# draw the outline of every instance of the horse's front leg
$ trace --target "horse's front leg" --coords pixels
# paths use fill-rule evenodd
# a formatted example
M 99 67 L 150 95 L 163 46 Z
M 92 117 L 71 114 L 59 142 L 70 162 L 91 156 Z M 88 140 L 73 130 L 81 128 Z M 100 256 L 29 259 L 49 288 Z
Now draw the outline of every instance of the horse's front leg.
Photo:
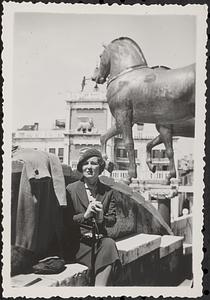
M 169 168 L 168 183 L 170 183 L 170 179 L 172 178 L 176 178 L 176 172 L 174 160 L 173 142 L 172 127 L 172 126 L 168 125 L 170 126 L 163 125 L 165 126 L 160 125 L 158 129 L 166 149 L 166 154 L 169 160 Z
M 152 162 L 152 158 L 151 154 L 153 147 L 154 147 L 162 143 L 163 142 L 160 135 L 159 135 L 156 137 L 151 141 L 147 143 L 146 148 L 147 157 L 146 162 L 150 171 L 154 173 L 155 173 L 156 169 L 156 167 Z
M 121 128 L 124 143 L 126 151 L 127 151 L 129 163 L 128 174 L 129 178 L 128 179 L 130 182 L 132 178 L 136 178 L 137 177 L 137 173 L 135 159 L 134 144 L 132 132 L 132 115 L 130 111 L 130 110 L 123 112 L 121 111 L 118 116 L 116 120 L 117 120 L 117 126 Z
M 100 140 L 101 145 L 102 149 L 102 155 L 106 162 L 106 167 L 105 167 L 110 173 L 112 172 L 114 168 L 114 164 L 107 160 L 108 158 L 106 152 L 106 145 L 108 140 L 114 136 L 121 133 L 121 132 L 120 128 L 117 128 L 115 123 L 105 134 L 101 135 Z
M 108 140 L 114 136 L 121 133 L 121 131 L 119 127 L 118 129 L 115 123 L 111 128 L 108 129 L 106 133 L 100 136 L 100 141 L 102 149 L 101 149 L 103 157 L 105 158 L 106 156 L 106 145 Z

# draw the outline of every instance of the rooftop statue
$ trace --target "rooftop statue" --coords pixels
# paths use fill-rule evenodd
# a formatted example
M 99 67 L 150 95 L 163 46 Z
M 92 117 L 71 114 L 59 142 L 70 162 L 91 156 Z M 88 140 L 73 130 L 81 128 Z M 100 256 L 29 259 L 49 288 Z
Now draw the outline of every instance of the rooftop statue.
M 137 177 L 134 149 L 134 143 L 132 133 L 132 128 L 134 124 L 149 123 L 157 124 L 157 128 L 160 134 L 148 147 L 148 165 L 154 172 L 154 166 L 151 165 L 150 157 L 150 153 L 152 146 L 164 143 L 169 161 L 169 179 L 176 176 L 176 172 L 174 162 L 172 139 L 174 133 L 183 136 L 194 136 L 195 100 L 195 64 L 190 65 L 179 69 L 170 69 L 162 67 L 158 68 L 152 68 L 148 67 L 146 60 L 142 51 L 135 41 L 127 37 L 122 37 L 112 41 L 108 46 L 104 46 L 104 50 L 100 57 L 100 65 L 96 69 L 92 79 L 99 84 L 105 83 L 107 79 L 107 100 L 112 114 L 115 120 L 115 124 L 101 137 L 102 151 L 106 157 L 106 141 L 115 135 L 122 134 L 126 149 L 128 153 L 129 165 L 128 171 L 129 181 L 133 178 Z

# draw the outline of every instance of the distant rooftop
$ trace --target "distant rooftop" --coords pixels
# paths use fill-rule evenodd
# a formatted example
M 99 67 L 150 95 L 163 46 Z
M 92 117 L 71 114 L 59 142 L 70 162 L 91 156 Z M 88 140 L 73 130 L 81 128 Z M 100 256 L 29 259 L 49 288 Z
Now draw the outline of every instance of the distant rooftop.
M 19 131 L 46 131 L 44 132 L 54 130 L 58 131 L 59 130 L 64 130 L 65 128 L 65 119 L 56 119 L 53 124 L 51 129 L 47 128 L 49 129 L 42 129 L 39 127 L 39 123 L 35 123 L 32 125 L 30 124 L 29 126 L 28 124 L 16 130 Z
M 56 119 L 55 122 L 55 128 L 53 129 L 64 129 L 65 127 L 65 119 Z
M 25 125 L 21 128 L 17 130 L 26 131 L 38 130 L 39 128 L 39 123 L 35 123 L 32 125 Z

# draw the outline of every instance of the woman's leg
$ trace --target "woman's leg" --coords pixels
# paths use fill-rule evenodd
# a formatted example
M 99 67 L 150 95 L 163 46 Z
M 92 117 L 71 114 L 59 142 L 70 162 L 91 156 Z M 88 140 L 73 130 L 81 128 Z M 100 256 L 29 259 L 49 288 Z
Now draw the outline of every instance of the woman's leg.
M 106 286 L 109 282 L 113 264 L 118 260 L 119 260 L 119 257 L 115 242 L 110 238 L 102 238 L 95 248 L 95 286 Z M 76 255 L 76 261 L 85 265 L 89 268 L 91 268 L 91 246 L 81 242 L 80 244 L 80 248 Z
M 101 271 L 96 275 L 95 282 L 95 286 L 107 286 L 111 271 L 112 267 L 113 266 L 109 265 L 107 266 Z

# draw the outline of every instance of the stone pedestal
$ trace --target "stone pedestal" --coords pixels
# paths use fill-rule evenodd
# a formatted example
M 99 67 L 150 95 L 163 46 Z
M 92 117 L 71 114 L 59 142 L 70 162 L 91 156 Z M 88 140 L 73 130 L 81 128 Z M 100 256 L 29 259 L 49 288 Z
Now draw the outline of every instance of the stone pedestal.
M 150 191 L 150 195 L 152 198 L 157 200 L 158 204 L 158 210 L 164 220 L 169 226 L 170 228 L 171 222 L 171 199 L 177 196 L 178 194 L 178 190 L 176 186 L 170 186 L 166 187 L 161 187 L 153 189 Z
M 161 215 L 166 223 L 170 226 L 171 226 L 171 220 L 170 222 L 171 214 L 171 203 L 170 199 L 166 198 L 164 199 L 159 199 L 158 202 L 158 210 Z

